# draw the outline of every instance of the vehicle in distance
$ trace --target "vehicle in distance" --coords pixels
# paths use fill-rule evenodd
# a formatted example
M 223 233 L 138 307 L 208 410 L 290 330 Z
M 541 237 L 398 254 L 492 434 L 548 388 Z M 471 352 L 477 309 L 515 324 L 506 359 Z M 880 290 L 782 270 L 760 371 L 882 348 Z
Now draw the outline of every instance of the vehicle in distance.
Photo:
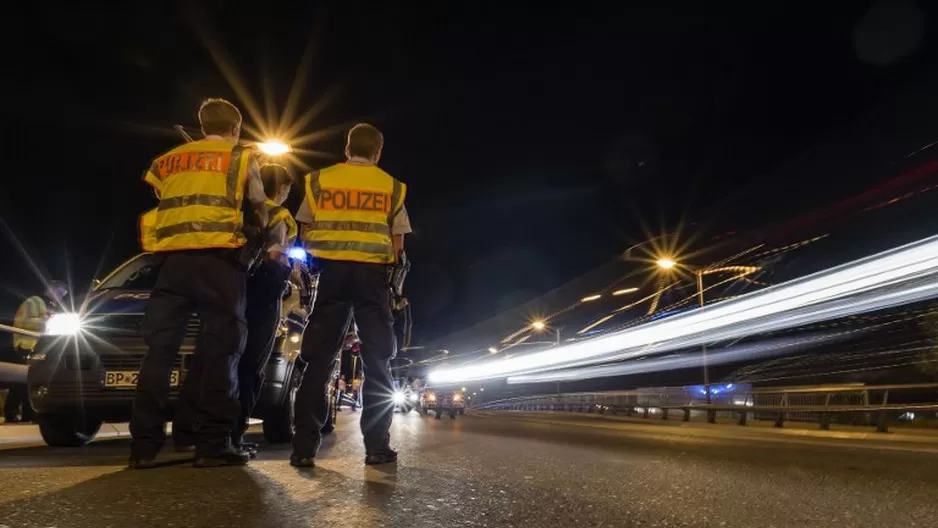
M 444 392 L 431 389 L 425 389 L 420 394 L 418 401 L 418 411 L 422 414 L 429 415 L 432 410 L 436 419 L 441 419 L 444 413 L 448 414 L 451 419 L 455 419 L 457 415 L 462 415 L 465 411 L 465 399 L 464 394 L 460 391 Z

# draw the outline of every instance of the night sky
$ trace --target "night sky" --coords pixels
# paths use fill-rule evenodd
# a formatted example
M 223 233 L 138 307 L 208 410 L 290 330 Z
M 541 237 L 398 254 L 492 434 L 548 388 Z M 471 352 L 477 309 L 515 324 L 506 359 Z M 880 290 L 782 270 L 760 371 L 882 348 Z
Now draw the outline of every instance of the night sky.
M 22 296 L 39 291 L 39 280 L 10 239 L 12 234 L 46 276 L 85 284 L 136 252 L 136 217 L 155 202 L 139 175 L 153 157 L 179 143 L 173 124 L 195 128 L 198 104 L 208 96 L 227 97 L 241 107 L 248 125 L 259 126 L 246 107 L 255 106 L 266 127 L 278 129 L 313 108 L 315 114 L 298 134 L 316 136 L 299 148 L 324 154 L 302 156 L 304 164 L 317 169 L 340 159 L 344 131 L 359 119 L 381 127 L 387 139 L 381 166 L 411 187 L 407 203 L 416 232 L 406 243 L 414 266 L 408 285 L 419 337 L 437 337 L 510 308 L 607 262 L 625 247 L 680 223 L 716 233 L 761 226 L 855 193 L 888 175 L 877 171 L 772 171 L 786 160 L 811 165 L 810 146 L 851 129 L 865 115 L 936 78 L 938 13 L 932 3 L 897 0 L 890 2 L 731 2 L 648 3 L 646 8 L 584 2 L 508 7 L 509 2 L 244 2 L 129 2 L 105 9 L 37 3 L 11 15 L 3 38 L 7 50 L 4 116 L 7 160 L 0 211 L 5 227 L 0 274 L 0 320 L 9 320 Z M 237 90 L 222 72 L 236 70 Z M 287 106 L 292 85 L 297 98 Z

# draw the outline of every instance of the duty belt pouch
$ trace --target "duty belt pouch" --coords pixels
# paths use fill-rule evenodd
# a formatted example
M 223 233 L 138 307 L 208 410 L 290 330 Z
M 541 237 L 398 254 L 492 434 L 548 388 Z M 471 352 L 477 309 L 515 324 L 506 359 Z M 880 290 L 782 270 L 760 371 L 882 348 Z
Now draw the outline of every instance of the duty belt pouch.
M 239 250 L 237 256 L 238 265 L 250 275 L 254 273 L 257 267 L 262 261 L 267 231 L 266 229 L 260 229 L 248 226 L 244 226 L 243 231 L 247 241 Z
M 405 252 L 401 251 L 398 256 L 397 260 L 394 265 L 390 268 L 389 277 L 389 285 L 392 291 L 393 296 L 400 298 L 403 294 L 403 285 L 411 266 L 410 262 L 407 260 Z

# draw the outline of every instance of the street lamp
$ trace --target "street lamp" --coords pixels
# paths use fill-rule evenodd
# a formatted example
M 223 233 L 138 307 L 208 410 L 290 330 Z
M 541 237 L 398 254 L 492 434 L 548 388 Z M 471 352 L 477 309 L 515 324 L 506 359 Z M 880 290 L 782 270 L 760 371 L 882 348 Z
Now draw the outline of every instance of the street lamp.
M 704 268 L 697 268 L 689 269 L 695 274 L 696 284 L 696 295 L 699 307 L 703 308 L 705 304 L 703 275 L 722 272 L 739 272 L 745 274 L 753 273 L 762 268 L 755 266 L 724 266 L 726 267 Z M 712 402 L 711 387 L 709 375 L 708 354 L 706 343 L 701 343 L 703 372 L 706 402 L 709 406 Z M 670 258 L 664 257 L 656 260 L 656 264 L 661 270 L 669 271 L 677 266 L 677 262 Z M 708 410 L 708 421 L 711 423 L 715 422 L 715 412 Z
M 531 323 L 531 327 L 535 330 L 540 331 L 545 329 L 546 327 L 546 323 L 542 320 L 537 320 Z
M 583 298 L 582 297 L 581 302 L 586 303 L 584 302 L 589 302 L 600 299 L 602 295 L 598 294 L 594 294 Z
M 258 149 L 265 154 L 273 157 L 282 155 L 291 152 L 292 148 L 287 144 L 278 140 L 268 140 L 270 141 L 262 142 L 257 144 Z
M 498 349 L 493 346 L 488 348 L 488 352 L 491 354 L 494 354 L 498 352 Z

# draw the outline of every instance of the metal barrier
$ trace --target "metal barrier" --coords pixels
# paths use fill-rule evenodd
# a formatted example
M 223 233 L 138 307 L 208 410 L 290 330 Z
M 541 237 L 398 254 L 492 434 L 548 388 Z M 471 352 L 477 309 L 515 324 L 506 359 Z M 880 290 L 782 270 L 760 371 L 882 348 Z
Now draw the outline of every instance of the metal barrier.
M 660 413 L 663 420 L 668 420 L 672 411 L 682 412 L 683 421 L 690 421 L 692 414 L 705 413 L 709 423 L 715 423 L 719 415 L 734 417 L 738 425 L 745 425 L 749 419 L 773 420 L 775 427 L 782 428 L 785 421 L 817 421 L 823 430 L 830 430 L 832 417 L 854 416 L 851 425 L 875 425 L 877 432 L 888 432 L 889 414 L 923 411 L 938 411 L 938 383 L 878 385 L 871 386 L 859 384 L 750 389 L 743 393 L 734 394 L 730 403 L 694 403 L 685 387 L 670 387 L 621 391 L 551 394 L 510 398 L 482 403 L 472 408 L 482 410 L 503 410 L 581 412 L 633 416 L 640 413 L 644 418 Z M 924 401 L 905 403 L 889 403 L 890 394 L 902 391 L 929 391 L 937 391 Z M 676 401 L 683 395 L 685 401 Z

